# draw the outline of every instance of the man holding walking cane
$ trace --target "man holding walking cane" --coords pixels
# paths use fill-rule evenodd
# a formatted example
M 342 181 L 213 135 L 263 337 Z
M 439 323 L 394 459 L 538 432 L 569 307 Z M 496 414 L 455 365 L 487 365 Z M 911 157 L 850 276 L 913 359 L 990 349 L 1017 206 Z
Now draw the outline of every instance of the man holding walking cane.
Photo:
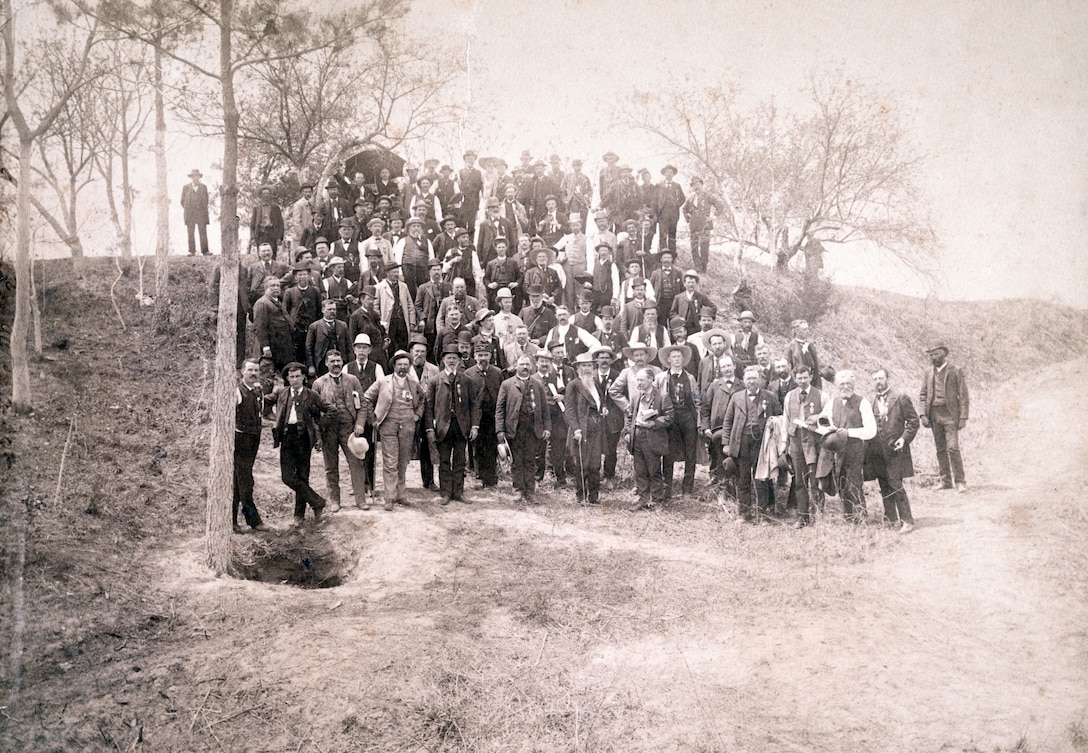
M 568 428 L 567 439 L 567 453 L 577 465 L 577 474 L 575 478 L 578 503 L 594 505 L 599 504 L 600 479 L 604 429 L 602 421 L 608 415 L 607 398 L 599 389 L 595 377 L 596 361 L 589 351 L 578 355 L 574 362 L 579 376 L 567 386 L 565 397 L 565 417 Z

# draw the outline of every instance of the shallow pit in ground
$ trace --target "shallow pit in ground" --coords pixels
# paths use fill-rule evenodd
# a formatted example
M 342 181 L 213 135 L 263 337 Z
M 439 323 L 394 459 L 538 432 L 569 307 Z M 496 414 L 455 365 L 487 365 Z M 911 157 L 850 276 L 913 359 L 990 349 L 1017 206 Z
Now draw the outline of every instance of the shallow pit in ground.
M 235 575 L 244 579 L 308 589 L 334 588 L 350 581 L 353 577 L 358 564 L 360 551 L 358 547 L 345 541 L 335 541 L 318 528 L 300 528 L 282 532 L 247 536 L 236 544 L 232 558 Z

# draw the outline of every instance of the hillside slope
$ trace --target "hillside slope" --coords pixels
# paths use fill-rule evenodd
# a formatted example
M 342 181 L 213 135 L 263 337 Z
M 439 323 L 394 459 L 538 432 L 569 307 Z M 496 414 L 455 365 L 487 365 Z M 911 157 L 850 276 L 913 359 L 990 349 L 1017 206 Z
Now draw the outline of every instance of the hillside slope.
M 905 539 L 878 528 L 847 528 L 830 515 L 812 531 L 736 527 L 715 498 L 693 499 L 651 514 L 630 515 L 613 499 L 600 510 L 583 510 L 550 491 L 539 509 L 517 509 L 505 484 L 472 506 L 435 507 L 412 474 L 412 510 L 339 513 L 324 528 L 293 536 L 283 530 L 290 513 L 267 435 L 258 460 L 258 502 L 276 530 L 266 539 L 236 537 L 242 557 L 276 546 L 303 557 L 326 548 L 340 552 L 343 586 L 322 591 L 209 577 L 200 564 L 211 355 L 205 284 L 210 260 L 176 259 L 169 319 L 159 324 L 135 303 L 135 268 L 114 289 L 124 328 L 108 297 L 117 270 L 91 261 L 80 283 L 64 261 L 45 265 L 40 281 L 46 359 L 33 362 L 36 413 L 13 419 L 16 464 L 4 478 L 3 645 L 22 637 L 21 675 L 6 651 L 0 688 L 21 687 L 17 702 L 0 715 L 0 748 L 7 750 L 734 750 L 948 750 L 1085 750 L 1088 565 L 1083 545 L 1088 519 L 1083 497 L 1085 438 L 1086 403 L 1066 374 L 1081 371 L 1088 345 L 1085 313 L 1034 302 L 950 304 L 840 290 L 837 309 L 815 325 L 814 338 L 833 365 L 888 365 L 912 394 L 927 339 L 942 332 L 973 378 L 974 414 L 964 448 L 972 492 L 944 496 L 925 483 L 934 466 L 928 431 L 915 444 L 920 476 L 910 488 L 920 530 Z M 772 274 L 751 276 L 755 294 L 770 297 L 778 286 Z M 719 300 L 735 283 L 721 270 L 708 285 Z M 776 353 L 786 333 L 767 329 Z M 26 532 L 25 567 L 18 565 L 22 533 Z M 1036 373 L 1055 389 L 1036 391 Z M 16 611 L 20 573 L 24 607 Z

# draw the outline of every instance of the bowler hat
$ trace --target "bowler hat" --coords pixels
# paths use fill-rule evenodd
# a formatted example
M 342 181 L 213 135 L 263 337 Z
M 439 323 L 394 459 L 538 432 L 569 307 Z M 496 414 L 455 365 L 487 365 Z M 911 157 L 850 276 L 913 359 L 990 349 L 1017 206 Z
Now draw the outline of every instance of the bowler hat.
M 488 198 L 486 206 L 489 208 L 494 207 L 500 207 L 501 203 L 497 196 L 493 196 Z
M 428 263 L 428 268 L 440 267 L 444 266 L 441 260 L 436 258 L 432 258 Z
M 474 321 L 478 323 L 483 321 L 489 317 L 494 316 L 494 312 L 486 308 L 482 308 L 477 310 L 474 316 Z
M 457 238 L 464 235 L 471 235 L 469 231 L 465 228 L 457 227 L 454 232 L 454 237 Z
M 463 154 L 463 158 L 467 158 L 470 156 L 474 158 L 478 156 L 476 151 L 471 149 L 469 149 Z
M 440 224 L 444 227 L 449 221 L 455 224 L 455 228 L 459 221 L 458 217 L 451 215 L 445 215 L 442 219 Z
M 668 326 L 671 332 L 672 331 L 686 328 L 686 321 L 682 318 L 678 316 L 674 316 L 668 320 Z
M 753 312 L 749 310 L 744 310 L 737 317 L 738 321 L 742 321 L 749 318 L 753 322 L 757 320 Z
M 527 293 L 531 296 L 534 295 L 541 295 L 545 292 L 542 286 L 538 284 L 533 284 L 529 286 Z
M 647 282 L 645 278 L 640 276 L 637 276 L 631 279 L 631 287 L 645 286 Z
M 192 177 L 201 178 L 203 173 L 198 169 L 193 169 L 188 175 L 191 179 Z
M 469 330 L 465 329 L 458 332 L 457 343 L 471 343 L 473 338 L 473 333 Z
M 376 298 L 376 290 L 375 286 L 371 285 L 366 285 L 361 288 L 360 294 L 364 297 Z
M 614 309 L 610 306 L 603 306 L 600 310 L 598 315 L 602 318 L 615 318 L 615 313 Z
M 380 217 L 372 217 L 367 223 L 367 227 L 371 227 L 377 224 L 378 225 L 384 226 L 384 220 Z
M 453 173 L 453 168 L 449 165 L 442 165 L 438 172 L 443 173 Z
M 317 245 L 322 244 L 329 245 L 329 241 L 323 236 L 320 236 L 315 239 L 314 243 L 315 249 Z
M 442 354 L 443 356 L 451 354 L 460 355 L 460 351 L 456 342 L 449 342 L 444 344 Z
M 498 289 L 495 296 L 497 300 L 509 298 L 513 298 L 513 295 L 510 289 L 506 287 L 503 287 Z

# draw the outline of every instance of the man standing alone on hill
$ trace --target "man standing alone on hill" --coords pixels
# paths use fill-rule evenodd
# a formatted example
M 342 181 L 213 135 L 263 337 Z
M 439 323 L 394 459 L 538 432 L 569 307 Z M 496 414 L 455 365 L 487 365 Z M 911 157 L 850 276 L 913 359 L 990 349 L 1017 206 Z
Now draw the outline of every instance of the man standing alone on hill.
M 195 233 L 199 231 L 201 251 L 202 255 L 210 255 L 207 234 L 207 226 L 209 222 L 209 214 L 208 209 L 209 199 L 207 187 L 201 182 L 202 174 L 199 170 L 193 169 L 188 176 L 191 180 L 191 184 L 186 184 L 182 190 L 181 203 L 183 210 L 183 219 L 186 226 L 188 241 L 188 255 L 195 255 L 196 251 L 195 238 Z
M 924 376 L 920 392 L 919 401 L 921 408 L 920 418 L 922 426 L 932 428 L 943 489 L 952 489 L 954 483 L 960 493 L 966 492 L 966 482 L 957 433 L 965 428 L 969 414 L 969 397 L 966 376 L 960 368 L 948 362 L 949 348 L 939 340 L 926 350 L 933 366 Z

